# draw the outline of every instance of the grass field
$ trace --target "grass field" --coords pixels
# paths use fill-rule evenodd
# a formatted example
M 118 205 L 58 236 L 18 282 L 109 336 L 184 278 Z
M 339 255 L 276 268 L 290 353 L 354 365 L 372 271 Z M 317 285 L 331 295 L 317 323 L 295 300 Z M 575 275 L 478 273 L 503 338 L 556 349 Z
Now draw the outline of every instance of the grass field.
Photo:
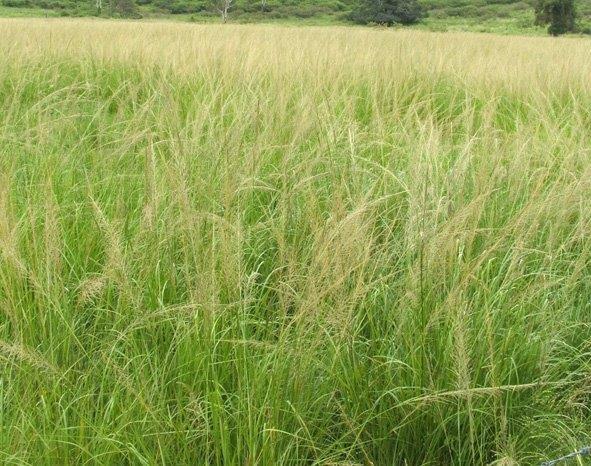
M 10 465 L 414 465 L 531 464 L 569 452 L 591 441 L 591 146 L 591 49 L 587 40 L 338 28 L 307 28 L 17 19 L 2 19 L 0 33 L 0 463 Z

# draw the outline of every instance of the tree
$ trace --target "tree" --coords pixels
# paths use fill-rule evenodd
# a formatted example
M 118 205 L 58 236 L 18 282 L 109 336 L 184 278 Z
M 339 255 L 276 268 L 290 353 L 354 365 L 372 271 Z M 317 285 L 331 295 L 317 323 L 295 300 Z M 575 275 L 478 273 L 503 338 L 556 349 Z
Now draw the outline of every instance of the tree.
M 549 24 L 548 33 L 557 36 L 574 30 L 575 26 L 576 10 L 574 0 L 538 0 L 535 10 L 536 22 L 537 25 L 542 25 Z
M 227 22 L 229 16 L 229 12 L 232 6 L 233 6 L 234 0 L 214 0 L 215 7 L 218 12 L 221 16 L 223 24 Z
M 110 0 L 110 11 L 111 15 L 115 14 L 124 17 L 139 17 L 136 4 L 135 4 L 134 0 Z
M 417 0 L 361 0 L 359 6 L 351 15 L 351 19 L 356 22 L 363 24 L 374 23 L 387 25 L 400 24 L 410 24 L 418 22 L 422 16 L 422 10 Z

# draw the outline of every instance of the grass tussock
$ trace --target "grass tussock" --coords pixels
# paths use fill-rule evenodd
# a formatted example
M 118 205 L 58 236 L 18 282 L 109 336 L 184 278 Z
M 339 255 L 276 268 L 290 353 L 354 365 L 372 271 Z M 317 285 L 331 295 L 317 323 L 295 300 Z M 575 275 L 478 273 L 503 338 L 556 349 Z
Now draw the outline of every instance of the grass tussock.
M 591 148 L 591 52 L 585 40 L 380 31 L 342 28 L 302 29 L 265 26 L 203 26 L 44 20 L 1 20 L 0 33 L 0 457 L 3 464 L 415 465 L 529 464 L 570 451 L 589 441 L 591 382 Z

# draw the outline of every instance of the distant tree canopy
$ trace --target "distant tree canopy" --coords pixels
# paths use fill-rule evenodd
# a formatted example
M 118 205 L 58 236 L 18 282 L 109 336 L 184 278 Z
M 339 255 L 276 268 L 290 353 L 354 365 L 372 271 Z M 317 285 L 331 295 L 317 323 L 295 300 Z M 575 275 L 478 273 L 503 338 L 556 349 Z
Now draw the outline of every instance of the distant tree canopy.
M 555 36 L 570 32 L 575 29 L 576 10 L 574 0 L 538 0 L 536 7 L 536 24 L 541 25 L 548 24 L 548 32 Z
M 416 0 L 361 0 L 359 6 L 355 9 L 351 15 L 351 19 L 356 22 L 362 24 L 373 23 L 389 25 L 398 24 L 410 24 L 418 22 L 422 16 L 422 8 Z
M 136 3 L 132 0 L 110 0 L 109 4 L 112 14 L 114 13 L 126 17 L 135 17 L 138 15 Z
M 574 31 L 591 35 L 591 0 L 232 0 L 227 3 L 223 0 L 0 0 L 0 5 L 7 7 L 42 9 L 53 16 L 88 16 L 92 15 L 133 18 L 148 17 L 161 17 L 165 15 L 186 15 L 186 20 L 194 22 L 207 21 L 220 16 L 222 21 L 249 22 L 283 20 L 294 21 L 316 18 L 323 23 L 351 21 L 361 24 L 373 24 L 386 25 L 415 23 L 428 16 L 428 27 L 446 31 L 448 25 L 457 23 L 471 29 L 481 20 L 493 23 L 498 17 L 500 26 L 508 17 L 507 28 L 515 30 L 532 27 L 531 10 L 535 7 L 535 24 L 547 26 L 549 34 L 558 35 Z

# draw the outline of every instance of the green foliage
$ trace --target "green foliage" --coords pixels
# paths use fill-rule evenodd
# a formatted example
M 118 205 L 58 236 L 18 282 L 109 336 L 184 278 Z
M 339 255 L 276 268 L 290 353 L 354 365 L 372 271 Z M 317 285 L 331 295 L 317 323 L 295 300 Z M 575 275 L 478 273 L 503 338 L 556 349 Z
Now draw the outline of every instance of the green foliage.
M 7 7 L 10 7 L 19 8 L 32 6 L 30 0 L 2 0 L 2 4 Z
M 536 24 L 541 25 L 548 24 L 548 33 L 555 36 L 567 33 L 573 31 L 575 28 L 576 10 L 574 0 L 539 0 L 535 10 Z
M 186 14 L 195 13 L 206 10 L 211 3 L 206 0 L 199 1 L 173 0 L 141 0 L 143 5 L 150 5 L 163 12 L 171 14 Z
M 456 30 L 472 30 L 481 32 L 542 34 L 541 19 L 535 21 L 531 10 L 541 11 L 540 4 L 535 0 L 411 0 L 420 6 L 422 13 L 419 27 L 437 31 Z M 359 23 L 367 23 L 366 15 L 372 10 L 371 3 L 378 4 L 367 0 L 236 0 L 232 6 L 230 21 L 241 22 L 296 22 L 300 24 L 331 24 L 348 22 L 352 19 Z M 109 0 L 103 0 L 103 16 L 148 17 L 161 17 L 176 16 L 180 19 L 199 22 L 218 21 L 218 13 L 212 6 L 211 0 L 125 0 L 135 2 L 136 8 L 120 7 L 109 8 Z M 94 0 L 0 0 L 0 16 L 77 16 L 96 15 Z M 582 33 L 589 33 L 591 21 L 591 0 L 577 0 L 577 20 L 573 30 Z M 389 19 L 401 12 L 394 9 L 394 13 L 376 13 L 372 22 L 389 23 Z M 573 21 L 567 20 L 552 28 L 551 32 L 572 29 Z M 414 5 L 411 13 L 417 12 Z
M 139 17 L 137 6 L 134 0 L 110 0 L 109 5 L 110 5 L 111 15 L 117 15 L 123 17 Z
M 362 24 L 374 23 L 387 25 L 400 24 L 409 24 L 416 23 L 421 18 L 422 12 L 421 7 L 416 0 L 360 0 L 360 4 L 351 15 L 351 19 L 356 22 Z

